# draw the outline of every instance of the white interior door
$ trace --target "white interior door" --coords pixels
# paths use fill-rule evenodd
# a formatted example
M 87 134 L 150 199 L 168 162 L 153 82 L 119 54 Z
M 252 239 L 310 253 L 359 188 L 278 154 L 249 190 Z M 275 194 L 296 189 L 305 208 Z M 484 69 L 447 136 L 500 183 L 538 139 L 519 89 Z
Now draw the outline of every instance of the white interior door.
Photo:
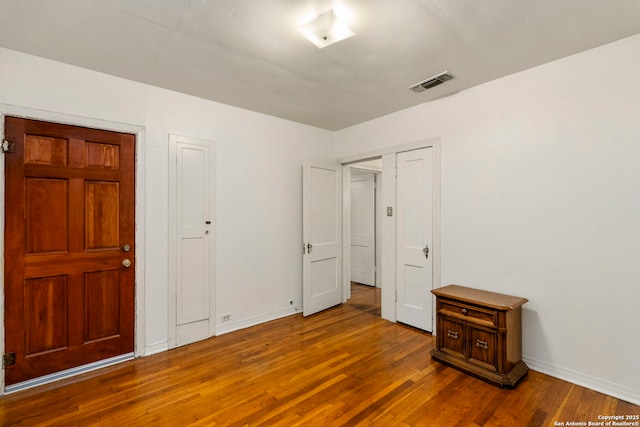
M 433 268 L 431 248 L 433 247 L 433 152 L 431 147 L 397 154 L 397 179 L 396 183 L 397 213 L 397 239 L 396 284 L 397 297 L 396 308 L 398 321 L 428 331 L 433 331 L 432 306 Z
M 338 304 L 342 303 L 341 274 L 342 264 L 340 254 L 342 238 L 341 233 L 341 166 L 330 162 L 306 161 L 303 168 L 303 237 L 304 241 L 303 270 L 303 315 L 307 316 Z
M 350 256 L 351 270 L 350 280 L 371 286 L 375 286 L 375 185 L 374 174 L 370 172 L 359 172 L 352 170 L 350 186 L 351 243 L 350 248 Z
M 170 287 L 170 315 L 173 332 L 170 337 L 170 345 L 174 347 L 205 339 L 213 335 L 215 323 L 213 313 L 213 246 L 215 226 L 215 220 L 213 216 L 213 143 L 181 137 L 172 137 L 171 142 L 172 158 L 170 171 L 171 203 L 172 243 L 170 264 L 170 273 L 172 280 Z

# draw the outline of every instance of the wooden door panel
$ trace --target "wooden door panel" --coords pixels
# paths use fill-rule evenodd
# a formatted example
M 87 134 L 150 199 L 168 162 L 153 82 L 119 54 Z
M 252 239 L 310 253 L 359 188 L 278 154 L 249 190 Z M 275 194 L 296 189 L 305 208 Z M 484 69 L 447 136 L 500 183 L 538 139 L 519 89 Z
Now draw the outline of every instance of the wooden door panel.
M 111 169 L 119 169 L 120 150 L 118 145 L 92 142 L 86 142 L 85 159 L 85 164 L 87 167 Z
M 25 280 L 25 320 L 26 344 L 25 355 L 27 356 L 55 350 L 63 349 L 68 346 L 68 334 L 67 321 L 68 317 L 67 306 L 68 295 L 67 288 L 67 276 L 55 276 Z
M 25 164 L 61 165 L 67 165 L 68 161 L 68 140 L 64 138 L 59 138 L 36 135 L 25 135 Z
M 119 314 L 120 284 L 120 277 L 119 270 L 104 271 L 85 273 L 84 282 L 84 303 L 85 325 L 84 342 L 89 342 L 119 335 L 120 331 Z
M 63 179 L 26 178 L 25 192 L 26 218 L 25 236 L 26 254 L 67 251 L 68 247 L 67 215 L 68 207 L 68 181 Z
M 87 181 L 85 185 L 85 249 L 98 249 L 117 248 L 119 240 L 119 226 L 118 222 L 119 216 L 119 184 L 116 182 L 103 182 Z
M 121 264 L 125 258 L 135 261 L 134 185 L 135 141 L 133 135 L 6 117 L 5 137 L 16 144 L 15 153 L 5 155 L 5 308 L 6 352 L 16 353 L 16 364 L 6 368 L 6 384 L 10 385 L 33 378 L 127 353 L 133 351 L 134 321 L 135 267 L 127 268 Z M 126 253 L 120 249 L 126 243 L 132 250 Z

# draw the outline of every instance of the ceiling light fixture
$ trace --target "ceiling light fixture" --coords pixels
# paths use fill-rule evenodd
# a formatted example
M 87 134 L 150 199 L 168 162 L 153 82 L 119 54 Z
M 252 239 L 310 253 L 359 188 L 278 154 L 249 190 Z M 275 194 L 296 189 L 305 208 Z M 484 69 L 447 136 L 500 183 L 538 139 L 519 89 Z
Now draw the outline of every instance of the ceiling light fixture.
M 355 33 L 339 20 L 339 19 L 332 8 L 298 27 L 302 34 L 310 41 L 320 49 L 337 42 L 355 35 Z

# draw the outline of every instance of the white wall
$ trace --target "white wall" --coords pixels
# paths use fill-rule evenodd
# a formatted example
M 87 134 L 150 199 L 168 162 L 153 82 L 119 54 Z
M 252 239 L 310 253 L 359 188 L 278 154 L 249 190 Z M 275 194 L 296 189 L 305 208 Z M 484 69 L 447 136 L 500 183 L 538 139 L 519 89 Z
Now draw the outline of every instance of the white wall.
M 161 351 L 167 347 L 168 159 L 168 137 L 169 133 L 217 141 L 217 235 L 216 313 L 232 313 L 232 322 L 218 323 L 219 333 L 291 313 L 302 304 L 302 222 L 302 162 L 304 158 L 332 159 L 333 152 L 331 132 L 86 70 L 0 48 L 0 103 L 142 126 L 146 128 L 146 241 L 137 243 L 145 246 L 146 352 Z
M 640 99 L 640 34 L 616 43 L 582 53 L 337 132 L 334 153 L 339 158 L 432 137 L 441 137 L 442 195 L 442 284 L 456 283 L 526 297 L 531 301 L 524 306 L 524 356 L 530 367 L 640 404 L 640 332 L 637 314 L 640 306 Z

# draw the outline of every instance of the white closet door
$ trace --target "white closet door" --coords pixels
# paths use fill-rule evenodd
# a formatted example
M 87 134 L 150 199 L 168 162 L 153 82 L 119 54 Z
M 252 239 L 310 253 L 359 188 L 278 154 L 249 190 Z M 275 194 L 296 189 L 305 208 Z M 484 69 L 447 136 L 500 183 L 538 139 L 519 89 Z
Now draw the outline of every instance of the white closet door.
M 433 148 L 425 148 L 397 154 L 397 187 L 396 191 L 397 205 L 397 264 L 396 275 L 397 297 L 396 308 L 398 321 L 427 331 L 433 331 L 432 307 L 433 267 L 431 249 L 433 245 L 432 217 L 433 209 Z
M 170 204 L 172 212 L 172 243 L 170 265 L 170 273 L 172 280 L 170 287 L 170 315 L 174 330 L 170 337 L 172 347 L 184 345 L 207 338 L 213 335 L 215 323 L 213 312 L 213 279 L 214 275 L 213 250 L 215 223 L 213 208 L 213 152 L 212 143 L 181 137 L 172 137 L 171 143 L 172 161 L 175 165 L 170 172 L 170 183 L 172 190 Z

